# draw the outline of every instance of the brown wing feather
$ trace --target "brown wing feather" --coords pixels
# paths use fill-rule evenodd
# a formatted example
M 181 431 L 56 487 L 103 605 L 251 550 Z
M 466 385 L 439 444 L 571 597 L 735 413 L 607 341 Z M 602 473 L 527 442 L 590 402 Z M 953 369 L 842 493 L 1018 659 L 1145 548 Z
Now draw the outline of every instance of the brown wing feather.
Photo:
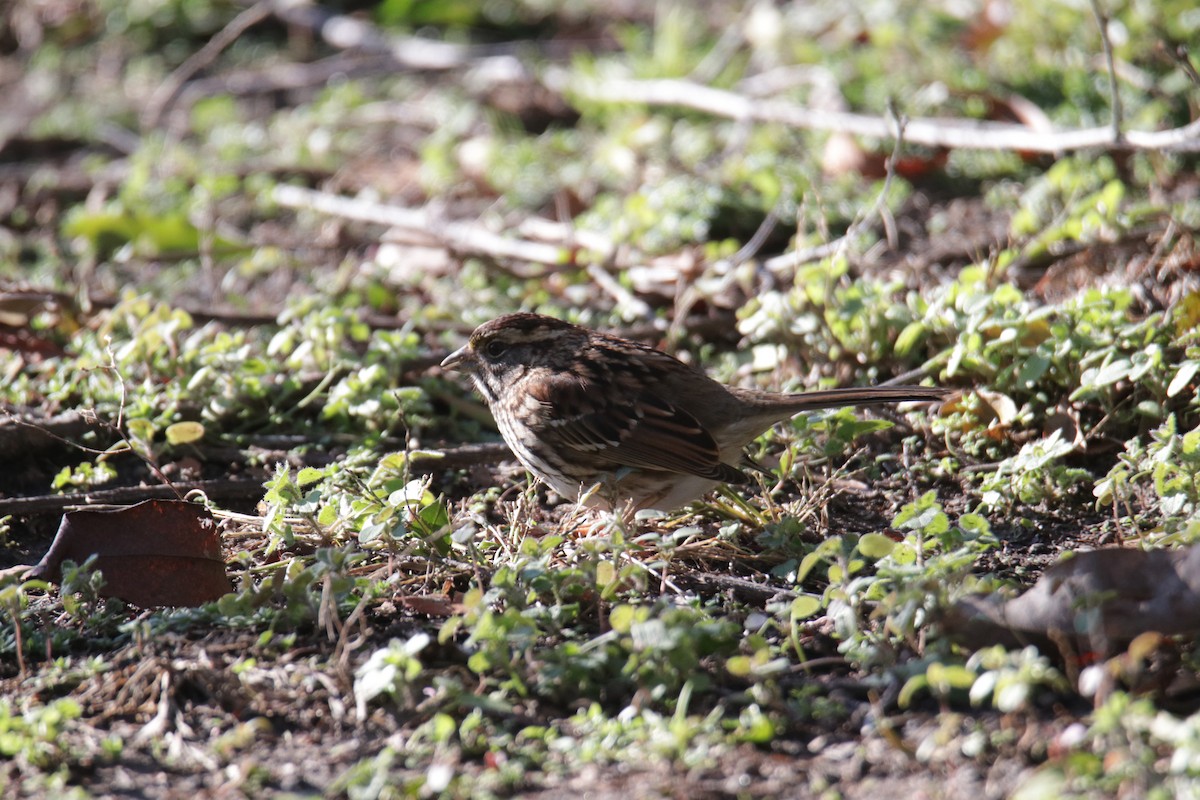
M 712 436 L 693 416 L 652 393 L 644 391 L 634 398 L 623 397 L 619 393 L 591 390 L 574 377 L 567 380 L 542 380 L 531 391 L 543 406 L 543 436 L 557 438 L 560 444 L 610 460 L 620 466 L 691 474 L 725 482 L 737 482 L 745 477 L 738 469 L 721 462 L 719 450 Z

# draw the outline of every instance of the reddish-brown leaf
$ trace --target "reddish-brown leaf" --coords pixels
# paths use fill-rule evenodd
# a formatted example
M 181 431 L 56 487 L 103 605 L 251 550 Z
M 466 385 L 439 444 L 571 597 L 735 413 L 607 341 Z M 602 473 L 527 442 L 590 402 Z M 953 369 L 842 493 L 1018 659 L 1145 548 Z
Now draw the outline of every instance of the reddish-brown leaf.
M 396 601 L 414 613 L 422 614 L 432 617 L 446 617 L 464 613 L 466 607 L 460 602 L 456 602 L 443 595 L 424 596 L 414 595 L 398 597 Z
M 61 578 L 61 564 L 68 559 L 81 564 L 93 554 L 97 556 L 96 567 L 103 573 L 105 584 L 101 593 L 143 607 L 172 606 L 196 606 L 216 599 L 233 589 L 232 584 L 226 573 L 216 526 L 208 509 L 198 504 L 179 501 L 149 500 L 132 506 L 110 510 L 82 509 L 65 513 L 50 550 L 28 576 L 58 582 Z

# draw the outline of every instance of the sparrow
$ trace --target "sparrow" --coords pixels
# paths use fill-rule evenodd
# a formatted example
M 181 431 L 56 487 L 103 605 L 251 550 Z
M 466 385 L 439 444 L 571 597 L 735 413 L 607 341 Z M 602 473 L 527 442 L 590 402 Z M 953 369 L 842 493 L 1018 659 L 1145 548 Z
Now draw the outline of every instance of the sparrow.
M 488 405 L 509 448 L 529 471 L 564 497 L 598 507 L 672 510 L 699 498 L 719 484 L 747 483 L 744 448 L 770 427 L 801 412 L 838 407 L 943 400 L 952 390 L 914 385 L 830 389 L 791 394 L 765 392 L 722 384 L 668 354 L 643 344 L 541 315 L 521 312 L 502 316 L 478 326 L 464 346 L 447 356 L 440 366 L 467 373 Z

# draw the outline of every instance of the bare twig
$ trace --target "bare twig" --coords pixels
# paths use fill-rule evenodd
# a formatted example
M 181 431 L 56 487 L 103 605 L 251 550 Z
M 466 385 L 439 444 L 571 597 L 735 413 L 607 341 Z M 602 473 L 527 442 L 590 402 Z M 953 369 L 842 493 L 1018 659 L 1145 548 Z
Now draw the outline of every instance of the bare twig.
M 1113 141 L 1118 144 L 1123 140 L 1122 129 L 1123 112 L 1119 94 L 1118 77 L 1114 62 L 1113 50 L 1108 30 L 1108 18 L 1100 4 L 1100 0 L 1091 0 L 1091 6 L 1098 25 L 1102 43 L 1106 65 L 1109 84 L 1111 113 L 1111 126 Z
M 186 82 L 195 74 L 209 65 L 247 30 L 270 16 L 272 12 L 272 0 L 261 0 L 256 4 L 240 13 L 198 51 L 192 55 L 163 82 L 153 95 L 143 115 L 142 128 L 148 130 L 157 127 L 163 116 L 179 97 Z
M 751 98 L 683 80 L 607 80 L 587 80 L 570 83 L 569 89 L 577 96 L 593 102 L 635 103 L 691 109 L 730 119 L 774 122 L 799 128 L 841 132 L 887 140 L 893 136 L 893 126 L 887 117 L 810 108 L 779 100 Z M 1112 125 L 1046 133 L 1017 124 L 961 119 L 913 118 L 906 123 L 905 136 L 910 144 L 961 149 L 1016 150 L 1043 153 L 1096 148 L 1200 152 L 1200 119 L 1182 127 L 1160 131 L 1126 131 L 1119 140 L 1114 137 Z M 552 73 L 552 84 L 568 82 L 564 75 Z
M 732 264 L 736 266 L 744 263 L 755 257 L 773 233 L 779 222 L 779 217 L 774 207 L 765 217 L 750 239 L 736 252 L 729 259 Z
M 584 248 L 594 254 L 596 261 L 608 261 L 616 251 L 616 245 L 604 234 L 575 228 L 571 223 L 554 221 L 543 217 L 531 217 L 521 222 L 517 227 L 517 232 L 526 237 L 541 241 L 561 243 L 568 246 Z
M 710 572 L 684 572 L 675 576 L 675 581 L 684 587 L 699 592 L 703 596 L 724 592 L 728 592 L 740 598 L 759 603 L 765 603 L 782 599 L 794 599 L 799 593 L 786 588 L 759 583 L 746 578 Z
M 430 235 L 448 249 L 461 254 L 471 254 L 561 267 L 571 262 L 574 257 L 567 249 L 553 245 L 506 238 L 478 224 L 440 220 L 426 208 L 415 209 L 382 204 L 359 198 L 351 198 L 280 184 L 273 192 L 274 201 L 285 207 L 311 210 L 348 219 L 420 232 Z
M 110 489 L 100 489 L 81 493 L 58 495 L 45 495 L 0 499 L 0 515 L 28 516 L 50 513 L 59 513 L 71 507 L 98 505 L 124 505 L 151 499 L 178 499 L 180 491 L 201 491 L 210 497 L 228 499 L 252 499 L 264 495 L 263 479 L 219 479 L 193 482 L 176 481 L 173 486 L 162 485 L 125 487 Z
M 599 264 L 589 263 L 586 269 L 587 273 L 596 284 L 600 288 L 614 298 L 619 306 L 623 306 L 639 318 L 652 319 L 655 314 L 648 304 L 635 296 L 623 286 Z
M 191 81 L 181 91 L 173 107 L 188 108 L 199 99 L 217 95 L 251 96 L 286 91 L 308 89 L 325 85 L 336 76 L 355 78 L 395 72 L 395 65 L 391 56 L 376 54 L 339 53 L 333 56 L 309 63 L 283 63 L 239 69 Z
M 104 426 L 96 419 L 75 411 L 67 412 L 53 417 L 36 419 L 5 408 L 0 408 L 0 462 L 10 463 L 25 455 L 61 445 L 79 449 L 90 454 L 99 455 L 108 451 L 104 448 L 92 448 L 81 445 L 77 442 L 88 432 L 106 430 Z
M 1170 50 L 1170 54 L 1173 59 L 1185 73 L 1194 86 L 1200 86 L 1200 75 L 1191 61 L 1189 53 L 1187 49 L 1184 45 L 1179 45 Z
M 895 174 L 895 167 L 906 139 L 907 119 L 899 115 L 895 109 L 890 109 L 889 121 L 893 127 L 894 144 L 892 153 L 886 163 L 885 179 L 873 203 L 868 210 L 861 211 L 852 222 L 844 235 L 827 243 L 815 247 L 791 251 L 767 260 L 764 265 L 768 271 L 775 272 L 797 268 L 801 265 L 842 253 L 848 248 L 849 244 L 876 215 L 884 218 L 888 231 L 889 246 L 895 246 L 894 224 L 890 224 L 890 218 L 883 215 Z
M 64 509 L 75 506 L 128 504 L 149 499 L 176 498 L 179 494 L 202 493 L 211 499 L 235 500 L 260 498 L 264 493 L 263 484 L 265 478 L 237 478 L 191 481 L 174 481 L 174 488 L 166 485 L 121 487 L 69 494 L 0 498 L 0 516 L 29 516 L 48 513 L 61 513 Z M 414 451 L 410 454 L 411 468 L 414 473 L 427 473 L 499 462 L 511 456 L 511 451 L 502 442 L 459 445 L 441 450 Z

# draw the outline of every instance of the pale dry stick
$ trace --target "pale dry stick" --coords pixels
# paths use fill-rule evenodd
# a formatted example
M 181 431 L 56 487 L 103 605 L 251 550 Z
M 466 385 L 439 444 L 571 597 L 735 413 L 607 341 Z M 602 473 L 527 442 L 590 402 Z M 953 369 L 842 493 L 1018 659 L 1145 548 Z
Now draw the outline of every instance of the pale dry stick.
M 595 282 L 598 287 L 614 298 L 617 302 L 618 307 L 623 306 L 641 319 L 650 319 L 654 318 L 654 312 L 648 304 L 635 296 L 618 282 L 602 265 L 595 263 L 589 263 L 586 268 L 587 275 Z
M 705 83 L 718 77 L 742 47 L 746 39 L 745 31 L 747 18 L 754 12 L 756 4 L 748 2 L 738 15 L 736 20 L 725 26 L 719 38 L 688 76 L 691 80 Z
M 101 456 L 129 452 L 138 457 L 176 498 L 182 501 L 184 497 L 177 487 L 163 472 L 154 458 L 148 453 L 144 453 L 136 447 L 124 431 L 124 414 L 126 407 L 126 389 L 123 376 L 116 365 L 113 350 L 109 347 L 105 349 L 109 359 L 109 364 L 98 369 L 110 370 L 117 376 L 120 393 L 116 423 L 100 419 L 92 409 L 88 409 L 80 417 L 89 428 L 97 427 L 107 430 L 125 445 L 125 450 L 102 449 L 91 448 L 60 435 L 46 427 L 34 422 L 27 421 L 8 409 L 0 407 L 0 416 L 22 427 L 36 431 L 46 437 L 89 454 Z
M 368 637 L 360 632 L 359 636 L 351 639 L 350 634 L 357 624 L 360 630 L 364 627 L 361 623 L 368 605 L 373 599 L 368 591 L 360 599 L 340 630 L 334 650 L 334 661 L 343 672 L 350 673 L 349 657 L 355 651 L 362 647 Z
M 346 219 L 383 225 L 427 234 L 452 251 L 559 267 L 571 264 L 571 254 L 565 248 L 554 245 L 506 238 L 478 224 L 438 219 L 426 209 L 415 209 L 378 203 L 360 198 L 352 198 L 286 185 L 275 186 L 272 196 L 275 202 L 287 208 L 310 210 Z
M 895 107 L 893 103 L 889 102 L 889 119 L 894 123 L 893 150 L 885 165 L 885 180 L 870 211 L 857 220 L 852 228 L 865 226 L 871 215 L 878 215 L 884 227 L 887 244 L 890 249 L 895 250 L 900 245 L 895 219 L 887 205 L 887 201 L 895 176 L 895 169 L 904 145 L 907 120 Z
M 749 97 L 764 98 L 776 95 L 800 86 L 808 86 L 816 94 L 828 98 L 841 100 L 841 108 L 834 108 L 827 102 L 821 106 L 837 110 L 845 110 L 844 101 L 834 75 L 827 66 L 805 64 L 780 66 L 741 79 L 736 85 L 738 93 Z
M 842 132 L 886 140 L 893 135 L 888 117 L 810 108 L 779 100 L 762 100 L 682 80 L 569 80 L 565 74 L 550 70 L 547 78 L 548 86 L 568 90 L 577 97 L 593 102 L 629 103 L 686 108 L 729 119 L 774 122 L 798 128 Z M 1035 131 L 1017 124 L 961 119 L 915 118 L 907 120 L 905 135 L 909 143 L 937 147 L 1054 153 L 1087 148 L 1096 148 L 1200 152 L 1200 118 L 1180 128 L 1158 131 L 1127 131 L 1116 141 L 1111 125 L 1051 132 Z
M 172 107 L 178 111 L 182 107 L 190 107 L 201 99 L 217 95 L 250 96 L 325 87 L 332 81 L 395 74 L 395 61 L 386 54 L 340 53 L 317 61 L 304 63 L 291 62 L 265 65 L 260 64 L 221 72 L 210 77 L 197 77 L 186 84 Z
M 156 712 L 153 718 L 138 730 L 131 740 L 133 745 L 138 745 L 144 742 L 160 740 L 167 731 L 172 712 L 172 700 L 170 694 L 170 688 L 171 670 L 166 669 L 160 674 L 159 685 L 159 694 Z
M 322 580 L 322 587 L 320 600 L 318 604 L 317 627 L 325 630 L 328 640 L 332 642 L 339 642 L 346 624 L 339 618 L 336 601 L 333 596 L 332 579 L 331 574 L 326 574 Z
M 618 309 L 624 307 L 639 317 L 645 319 L 653 319 L 653 311 L 648 304 L 638 298 L 610 275 L 602 264 L 593 261 L 586 264 L 586 272 L 598 287 L 616 300 Z M 556 209 L 561 222 L 567 226 L 570 214 L 563 194 L 559 193 L 556 197 Z M 574 243 L 573 228 L 567 227 L 569 234 L 566 244 L 574 251 Z M 610 253 L 609 260 L 615 260 L 615 252 Z
M 519 234 L 529 239 L 557 243 L 565 247 L 573 245 L 595 254 L 596 260 L 604 262 L 612 259 L 617 250 L 615 243 L 605 235 L 597 232 L 578 229 L 570 223 L 554 221 L 543 217 L 531 217 L 518 224 L 516 229 Z
M 32 421 L 5 407 L 0 407 L 0 459 L 15 459 L 37 449 L 43 449 L 45 441 L 54 441 L 92 455 L 104 455 L 110 450 L 89 447 L 81 444 L 70 437 L 81 437 L 88 432 L 104 426 L 95 415 L 71 411 L 37 421 Z M 3 425 L 7 421 L 12 425 Z
M 755 257 L 767 241 L 779 223 L 779 218 L 775 208 L 769 211 L 752 236 L 742 247 L 731 256 L 729 260 L 732 265 L 738 266 Z
M 1146 274 L 1154 274 L 1157 279 L 1161 279 L 1159 269 L 1166 255 L 1174 249 L 1174 241 L 1177 230 L 1177 222 L 1172 216 L 1168 221 L 1167 226 L 1160 237 L 1148 259 L 1144 268 Z

